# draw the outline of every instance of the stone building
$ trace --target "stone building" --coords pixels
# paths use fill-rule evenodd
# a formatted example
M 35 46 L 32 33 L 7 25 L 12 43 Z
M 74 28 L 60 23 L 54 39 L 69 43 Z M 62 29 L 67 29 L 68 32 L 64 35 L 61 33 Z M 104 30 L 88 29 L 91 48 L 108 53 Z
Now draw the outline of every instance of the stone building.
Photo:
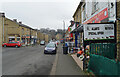
M 4 17 L 4 13 L 0 13 L 0 47 L 2 44 L 3 36 L 2 38 L 3 32 L 3 23 Z
M 59 33 L 56 35 L 56 40 L 59 40 L 63 38 L 63 35 Z
M 11 41 L 17 41 L 22 42 L 22 44 L 26 45 L 30 45 L 33 41 L 36 42 L 37 40 L 37 30 L 33 29 L 30 27 L 24 24 L 20 21 L 19 23 L 17 20 L 18 19 L 14 19 L 12 20 L 4 16 L 6 15 L 4 13 L 0 13 L 0 18 L 1 22 L 0 20 L 1 24 L 0 22 L 0 28 L 2 32 L 0 32 L 1 34 L 1 37 L 0 38 L 3 38 L 1 39 L 0 40 L 0 44 L 2 45 L 2 43 L 7 43 Z
M 120 0 L 117 0 L 117 19 L 116 24 L 117 22 L 117 28 L 116 26 L 117 29 L 117 33 L 116 31 L 117 35 L 117 57 L 120 62 Z

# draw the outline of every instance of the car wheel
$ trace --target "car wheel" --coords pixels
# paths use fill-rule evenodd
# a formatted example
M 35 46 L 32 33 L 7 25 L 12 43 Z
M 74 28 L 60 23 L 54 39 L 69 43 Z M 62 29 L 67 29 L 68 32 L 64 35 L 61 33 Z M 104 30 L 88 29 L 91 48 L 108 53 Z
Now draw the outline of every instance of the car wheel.
M 17 44 L 15 47 L 18 48 Z
M 6 47 L 6 45 L 3 46 Z

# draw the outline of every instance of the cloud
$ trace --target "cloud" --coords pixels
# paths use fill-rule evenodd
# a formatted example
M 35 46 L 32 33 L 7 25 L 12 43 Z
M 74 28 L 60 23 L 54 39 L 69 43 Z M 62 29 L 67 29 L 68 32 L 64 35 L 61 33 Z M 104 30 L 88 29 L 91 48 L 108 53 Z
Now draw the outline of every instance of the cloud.
M 72 17 L 79 3 L 79 0 L 77 0 L 77 4 L 75 1 L 75 0 L 73 2 L 69 0 L 68 2 L 64 1 L 58 2 L 61 0 L 57 0 L 59 1 L 57 2 L 53 0 L 53 2 L 50 2 L 46 0 L 46 2 L 3 2 L 2 4 L 2 8 L 1 8 L 4 13 L 5 11 L 6 17 L 7 17 L 11 19 L 14 19 L 15 18 L 19 20 L 20 21 L 21 21 L 29 26 L 33 27 L 34 28 L 46 28 L 59 29 L 57 28 L 63 29 L 63 19 L 66 23 L 66 28 L 70 25 L 69 21 L 73 19 Z

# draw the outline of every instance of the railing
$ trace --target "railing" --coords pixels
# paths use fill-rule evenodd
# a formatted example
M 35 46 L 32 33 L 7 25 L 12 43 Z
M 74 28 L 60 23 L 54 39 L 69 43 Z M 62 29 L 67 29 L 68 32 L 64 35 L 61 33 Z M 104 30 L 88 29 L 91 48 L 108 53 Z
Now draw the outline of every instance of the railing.
M 90 46 L 90 54 L 100 55 L 111 59 L 115 59 L 115 58 L 116 44 L 114 43 L 92 43 Z

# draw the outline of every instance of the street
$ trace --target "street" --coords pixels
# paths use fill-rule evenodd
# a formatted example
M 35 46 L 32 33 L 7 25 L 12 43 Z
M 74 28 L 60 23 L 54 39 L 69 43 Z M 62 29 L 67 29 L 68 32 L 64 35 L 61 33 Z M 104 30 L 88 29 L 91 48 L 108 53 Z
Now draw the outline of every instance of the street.
M 83 71 L 81 70 L 75 62 L 70 55 L 64 55 L 62 52 L 62 46 L 60 45 L 58 46 L 57 53 L 56 55 L 48 54 L 44 54 L 44 46 L 37 45 L 35 46 L 24 47 L 18 48 L 13 48 L 15 47 L 11 48 L 10 47 L 6 48 L 3 48 L 3 64 L 2 62 L 3 66 L 2 65 L 3 69 L 3 75 L 50 75 L 52 68 L 53 70 L 53 64 L 56 64 L 55 71 L 54 69 L 54 74 L 51 74 L 52 75 L 84 75 Z M 58 57 L 57 61 L 55 61 L 57 57 Z
M 4 75 L 48 75 L 52 67 L 52 65 L 54 61 L 55 55 L 44 55 L 43 50 L 44 52 L 44 46 L 36 45 L 38 46 L 30 47 L 32 46 L 28 47 L 14 48 L 15 47 L 11 48 L 12 47 L 7 48 L 3 48 L 2 51 L 2 70 L 3 68 L 2 73 Z

